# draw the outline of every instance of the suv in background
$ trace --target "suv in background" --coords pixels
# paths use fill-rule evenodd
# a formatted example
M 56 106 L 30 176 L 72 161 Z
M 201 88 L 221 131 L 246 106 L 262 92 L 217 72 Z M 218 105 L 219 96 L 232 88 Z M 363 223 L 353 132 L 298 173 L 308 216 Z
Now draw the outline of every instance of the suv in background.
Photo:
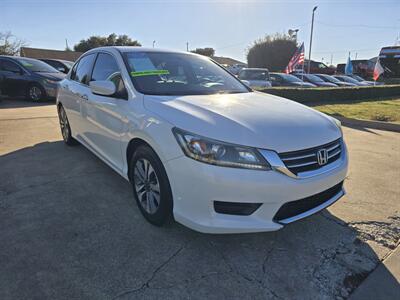
M 239 72 L 238 77 L 241 81 L 247 85 L 252 88 L 263 88 L 270 87 L 272 86 L 270 80 L 269 72 L 268 69 L 264 68 L 244 68 Z
M 311 59 L 311 62 L 310 73 L 313 74 L 315 73 L 332 75 L 335 74 L 336 69 L 328 66 L 322 62 L 312 61 Z M 307 59 L 304 63 L 304 71 L 308 71 L 308 66 L 309 62 Z M 303 66 L 301 66 L 301 68 L 295 70 L 295 73 L 301 73 L 303 69 Z

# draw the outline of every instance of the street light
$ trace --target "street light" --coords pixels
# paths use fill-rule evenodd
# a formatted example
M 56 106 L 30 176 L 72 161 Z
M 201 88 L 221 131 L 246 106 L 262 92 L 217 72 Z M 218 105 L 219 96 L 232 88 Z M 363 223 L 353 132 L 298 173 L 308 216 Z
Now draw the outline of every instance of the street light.
M 153 41 L 152 46 L 154 49 L 156 41 L 154 39 Z
M 313 9 L 312 14 L 311 32 L 310 41 L 309 49 L 309 53 L 308 70 L 308 74 L 310 73 L 311 61 L 311 52 L 312 44 L 313 32 L 314 18 L 314 14 L 317 9 L 317 7 L 316 5 Z

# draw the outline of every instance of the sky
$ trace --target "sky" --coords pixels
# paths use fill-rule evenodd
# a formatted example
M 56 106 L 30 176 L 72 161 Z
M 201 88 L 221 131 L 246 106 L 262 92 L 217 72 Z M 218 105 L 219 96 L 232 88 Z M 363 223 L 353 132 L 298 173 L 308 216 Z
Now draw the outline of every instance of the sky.
M 143 46 L 150 47 L 155 39 L 155 47 L 185 51 L 187 41 L 191 50 L 200 47 L 214 47 L 217 56 L 227 56 L 246 62 L 246 53 L 248 48 L 255 40 L 271 34 L 286 33 L 290 29 L 299 29 L 298 40 L 305 43 L 308 58 L 312 9 L 316 6 L 312 52 L 312 59 L 335 64 L 345 62 L 350 52 L 351 58 L 368 59 L 377 56 L 381 47 L 394 45 L 400 34 L 400 0 L 390 1 L 347 0 L 325 1 L 207 1 L 177 1 L 79 0 L 0 0 L 0 32 L 8 31 L 27 42 L 30 47 L 64 50 L 66 38 L 70 47 L 91 35 L 126 34 L 140 42 Z

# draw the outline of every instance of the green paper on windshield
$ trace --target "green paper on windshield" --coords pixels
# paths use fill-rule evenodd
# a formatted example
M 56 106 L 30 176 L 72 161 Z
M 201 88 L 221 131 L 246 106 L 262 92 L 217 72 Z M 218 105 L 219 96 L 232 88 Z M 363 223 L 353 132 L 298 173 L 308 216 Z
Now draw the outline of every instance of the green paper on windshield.
M 129 74 L 133 77 L 145 76 L 160 75 L 168 75 L 169 73 L 169 71 L 167 70 L 149 70 L 147 71 L 140 71 L 132 72 Z
M 33 65 L 33 64 L 26 62 L 21 62 L 23 66 L 28 67 L 32 67 Z

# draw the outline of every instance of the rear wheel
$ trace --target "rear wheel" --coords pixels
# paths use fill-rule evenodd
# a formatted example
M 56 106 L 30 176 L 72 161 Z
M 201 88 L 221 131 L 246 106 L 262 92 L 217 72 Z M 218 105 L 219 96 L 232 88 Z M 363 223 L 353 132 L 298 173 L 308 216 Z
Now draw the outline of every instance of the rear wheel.
M 38 84 L 34 83 L 29 85 L 26 92 L 26 96 L 30 101 L 37 102 L 46 98 L 46 93 L 43 87 Z
M 171 220 L 172 220 L 172 206 L 173 208 L 172 194 L 167 174 L 161 161 L 153 150 L 148 146 L 144 145 L 137 148 L 130 161 L 130 176 L 133 187 L 134 196 L 141 212 L 146 219 L 151 223 L 155 225 L 160 226 Z
M 72 137 L 71 132 L 71 130 L 67 116 L 65 111 L 62 105 L 60 105 L 58 109 L 59 122 L 61 131 L 63 138 L 64 142 L 68 145 L 73 146 L 71 145 L 76 145 L 79 143 Z

